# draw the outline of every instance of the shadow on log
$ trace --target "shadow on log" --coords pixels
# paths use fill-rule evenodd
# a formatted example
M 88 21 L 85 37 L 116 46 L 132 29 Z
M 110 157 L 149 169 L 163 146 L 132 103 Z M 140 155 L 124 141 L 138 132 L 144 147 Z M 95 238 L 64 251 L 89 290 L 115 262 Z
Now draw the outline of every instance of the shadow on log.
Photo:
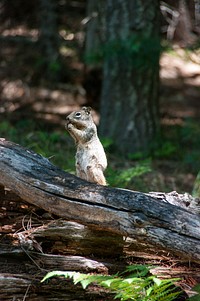
M 185 195 L 183 196 L 176 193 L 166 194 L 162 193 L 148 194 L 121 189 L 102 186 L 87 182 L 61 170 L 57 167 L 53 165 L 45 158 L 31 151 L 11 142 L 1 139 L 0 142 L 0 184 L 10 189 L 24 200 L 60 217 L 72 221 L 80 223 L 87 226 L 92 229 L 103 230 L 127 237 L 135 239 L 139 245 L 143 243 L 153 245 L 173 254 L 180 255 L 187 260 L 196 262 L 200 262 L 200 232 L 199 199 L 194 199 L 190 196 Z

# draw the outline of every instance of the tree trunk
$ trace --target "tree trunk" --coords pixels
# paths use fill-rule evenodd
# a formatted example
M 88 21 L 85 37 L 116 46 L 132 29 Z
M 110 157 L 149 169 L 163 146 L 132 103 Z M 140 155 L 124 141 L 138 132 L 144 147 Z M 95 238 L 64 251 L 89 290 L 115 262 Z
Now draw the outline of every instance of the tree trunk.
M 52 0 L 39 0 L 39 11 L 38 9 L 40 27 L 39 46 L 40 44 L 41 51 L 43 58 L 42 57 L 43 75 L 45 79 L 52 81 L 58 81 L 61 68 L 61 64 L 59 52 L 59 39 L 57 23 L 56 6 L 56 1 Z
M 104 41 L 103 52 L 104 56 L 103 75 L 103 82 L 101 102 L 101 109 L 100 132 L 102 136 L 111 138 L 118 149 L 125 154 L 147 150 L 159 131 L 159 118 L 158 97 L 159 75 L 159 54 L 160 50 L 159 35 L 160 28 L 159 23 L 159 1 L 147 0 L 149 1 L 134 1 L 112 0 L 110 1 L 105 1 L 105 15 L 100 19 L 104 19 L 104 23 L 102 27 Z
M 99 28 L 98 21 L 98 12 L 99 4 L 97 1 L 89 0 L 87 2 L 87 15 L 85 20 L 86 30 L 85 49 L 86 59 L 87 57 L 87 56 L 94 52 L 98 50 L 100 42 L 98 32 Z
M 0 139 L 0 184 L 9 188 L 23 199 L 28 202 L 66 219 L 81 223 L 93 229 L 106 231 L 136 240 L 138 247 L 142 249 L 144 243 L 181 256 L 187 260 L 200 262 L 200 234 L 199 199 L 195 199 L 188 197 L 180 199 L 177 195 L 172 193 L 168 199 L 164 193 L 154 197 L 149 195 L 124 189 L 119 189 L 97 185 L 85 181 L 65 172 L 54 166 L 46 159 L 30 151 L 10 142 Z M 176 205 L 178 199 L 183 208 L 170 204 L 175 201 Z M 194 213 L 187 211 L 192 210 Z

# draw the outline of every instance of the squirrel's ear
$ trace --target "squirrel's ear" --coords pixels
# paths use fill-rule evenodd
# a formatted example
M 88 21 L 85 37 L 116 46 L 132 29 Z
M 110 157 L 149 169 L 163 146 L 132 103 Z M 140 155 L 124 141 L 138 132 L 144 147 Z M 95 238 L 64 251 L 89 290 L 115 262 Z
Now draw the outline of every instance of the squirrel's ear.
M 82 110 L 85 111 L 89 116 L 90 114 L 92 109 L 90 108 L 92 107 L 83 107 Z

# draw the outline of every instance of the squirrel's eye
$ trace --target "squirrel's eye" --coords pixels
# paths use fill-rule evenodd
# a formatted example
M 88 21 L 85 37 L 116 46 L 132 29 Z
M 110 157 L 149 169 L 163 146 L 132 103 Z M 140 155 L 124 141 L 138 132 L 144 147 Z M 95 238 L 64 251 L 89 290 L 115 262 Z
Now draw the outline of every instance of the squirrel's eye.
M 78 111 L 75 115 L 75 117 L 80 118 L 81 117 L 81 113 L 79 112 Z

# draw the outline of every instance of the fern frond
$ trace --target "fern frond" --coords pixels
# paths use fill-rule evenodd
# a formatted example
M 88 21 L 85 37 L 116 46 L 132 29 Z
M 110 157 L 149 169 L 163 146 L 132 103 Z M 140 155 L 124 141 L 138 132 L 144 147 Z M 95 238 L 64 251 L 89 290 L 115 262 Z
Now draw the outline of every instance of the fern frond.
M 173 301 L 180 293 L 177 288 L 174 284 L 174 282 L 181 279 L 163 280 L 151 275 L 150 274 L 150 267 L 146 266 L 139 265 L 135 265 L 127 268 L 121 275 L 117 274 L 111 276 L 101 275 L 93 275 L 76 272 L 66 271 L 67 272 L 60 271 L 56 271 L 48 273 L 42 280 L 42 282 L 52 277 L 59 276 L 63 276 L 72 279 L 75 285 L 79 283 L 82 285 L 83 289 L 85 289 L 92 283 L 98 284 L 100 286 L 110 290 L 111 292 L 115 293 L 115 299 L 119 299 L 122 301 L 131 301 L 129 300 L 138 301 Z M 129 274 L 125 276 L 128 272 Z

